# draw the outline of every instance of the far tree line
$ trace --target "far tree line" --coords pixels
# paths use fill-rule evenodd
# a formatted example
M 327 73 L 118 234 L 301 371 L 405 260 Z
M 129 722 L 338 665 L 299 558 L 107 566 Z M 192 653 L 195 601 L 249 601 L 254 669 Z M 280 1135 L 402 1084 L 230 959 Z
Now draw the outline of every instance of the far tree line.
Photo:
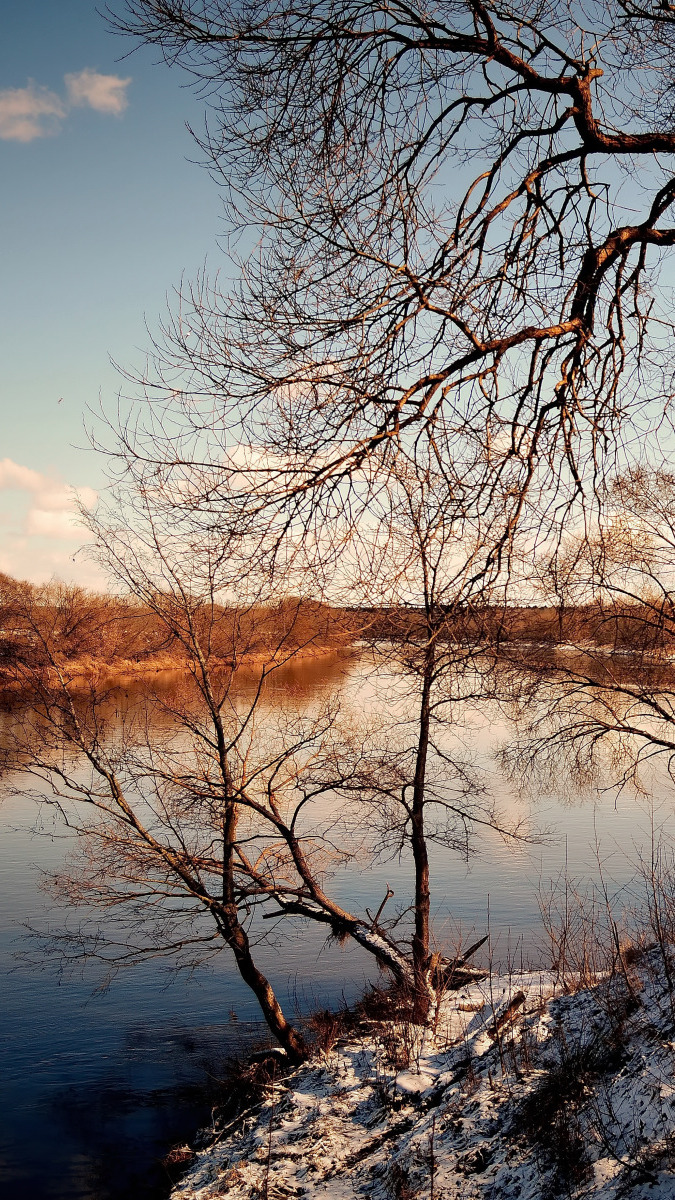
M 47 645 L 57 661 L 85 677 L 107 671 L 112 675 L 145 668 L 148 672 L 186 668 L 188 660 L 183 643 L 151 607 L 130 596 L 118 596 L 58 582 L 38 586 L 0 573 L 0 687 L 21 682 L 22 671 L 39 669 Z M 533 648 L 560 645 L 601 648 L 635 654 L 675 650 L 675 614 L 669 597 L 607 596 L 583 604 L 565 595 L 558 604 L 540 602 L 454 606 L 442 613 L 444 639 L 506 653 L 511 645 Z M 201 617 L 209 620 L 212 655 L 230 665 L 268 656 L 271 652 L 318 655 L 383 641 L 415 643 L 424 635 L 424 609 L 415 605 L 345 607 L 306 597 L 290 596 L 272 604 L 237 607 L 235 603 L 214 602 Z M 581 572 L 574 581 L 579 591 Z

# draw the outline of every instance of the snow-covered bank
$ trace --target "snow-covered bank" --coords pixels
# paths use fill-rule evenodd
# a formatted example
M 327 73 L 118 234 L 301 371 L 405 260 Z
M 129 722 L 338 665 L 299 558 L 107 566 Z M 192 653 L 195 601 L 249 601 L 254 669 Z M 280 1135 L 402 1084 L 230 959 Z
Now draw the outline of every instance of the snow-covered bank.
M 287 1197 L 390 1200 L 540 1199 L 561 1195 L 666 1199 L 675 1195 L 675 997 L 669 990 L 658 950 L 642 954 L 627 972 L 571 995 L 557 994 L 553 976 L 526 974 L 472 984 L 444 999 L 433 1034 L 405 1023 L 374 1022 L 278 1083 L 260 1106 L 201 1152 L 173 1194 L 175 1200 L 211 1200 L 226 1194 L 234 1200 L 282 1200 Z

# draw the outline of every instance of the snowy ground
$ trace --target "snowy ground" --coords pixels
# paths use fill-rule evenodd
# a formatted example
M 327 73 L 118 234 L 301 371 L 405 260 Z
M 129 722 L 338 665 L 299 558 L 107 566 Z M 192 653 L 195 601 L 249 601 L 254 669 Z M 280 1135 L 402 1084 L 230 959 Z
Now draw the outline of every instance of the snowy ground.
M 223 1130 L 210 1147 L 201 1152 L 173 1194 L 174 1200 L 208 1200 L 225 1195 L 235 1200 L 284 1200 L 288 1197 L 389 1200 L 507 1200 L 539 1200 L 560 1195 L 662 1200 L 675 1196 L 675 997 L 668 989 L 658 951 L 650 951 L 631 966 L 629 973 L 571 995 L 557 993 L 552 977 L 527 974 L 473 984 L 445 999 L 433 1034 L 404 1023 L 378 1022 L 341 1042 L 276 1085 L 272 1095 L 233 1128 Z

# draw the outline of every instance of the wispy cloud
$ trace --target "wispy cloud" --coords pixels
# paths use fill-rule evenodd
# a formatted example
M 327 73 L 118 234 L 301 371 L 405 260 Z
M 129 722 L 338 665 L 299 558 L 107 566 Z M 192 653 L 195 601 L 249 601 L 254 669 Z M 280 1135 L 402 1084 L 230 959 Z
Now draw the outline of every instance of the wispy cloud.
M 101 74 L 89 67 L 64 77 L 66 94 L 62 96 L 30 80 L 25 88 L 9 88 L 0 90 L 0 139 L 25 143 L 56 134 L 73 108 L 88 107 L 102 114 L 120 116 L 128 105 L 127 89 L 132 78 Z
M 17 490 L 28 494 L 30 502 L 24 524 L 24 532 L 29 535 L 39 535 L 85 541 L 87 534 L 79 521 L 79 503 L 84 504 L 88 508 L 94 507 L 98 493 L 88 487 L 75 488 L 58 480 L 53 479 L 5 457 L 0 462 L 0 491 Z
M 73 568 L 73 552 L 90 539 L 88 531 L 82 526 L 79 513 L 80 502 L 91 509 L 97 502 L 97 493 L 90 487 L 75 488 L 58 479 L 52 478 L 5 457 L 0 462 L 0 495 L 2 499 L 0 510 L 0 569 L 14 575 L 40 581 L 53 575 L 76 577 L 83 582 L 93 582 L 94 576 L 88 565 L 83 563 Z

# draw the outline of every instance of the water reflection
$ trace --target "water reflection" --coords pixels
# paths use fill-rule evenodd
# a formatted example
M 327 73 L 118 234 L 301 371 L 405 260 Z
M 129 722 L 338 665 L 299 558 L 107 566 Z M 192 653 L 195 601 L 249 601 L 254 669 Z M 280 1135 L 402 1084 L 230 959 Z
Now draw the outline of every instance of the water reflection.
M 107 992 L 91 997 L 97 978 L 95 970 L 64 978 L 13 959 L 26 946 L 21 924 L 49 925 L 51 913 L 40 887 L 42 872 L 58 869 L 69 846 L 58 823 L 51 825 L 48 812 L 41 819 L 41 835 L 34 834 L 35 808 L 13 790 L 24 782 L 18 775 L 5 777 L 0 865 L 0 934 L 3 1074 L 0 1083 L 4 1118 L 0 1138 L 0 1193 L 34 1200 L 68 1196 L 69 1200 L 117 1200 L 165 1195 L 170 1181 L 158 1159 L 210 1119 L 212 1105 L 218 1096 L 218 1063 L 266 1036 L 253 1001 L 223 954 L 213 968 L 175 975 L 161 962 L 148 962 L 118 975 Z M 280 993 L 290 1009 L 354 997 L 365 984 L 365 965 L 360 954 L 337 952 L 339 986 L 333 975 L 337 959 L 322 957 L 323 933 L 294 929 L 279 946 L 260 948 L 270 970 L 280 977 Z M 166 672 L 150 681 L 133 678 L 113 681 L 102 715 L 112 740 L 145 717 L 149 690 L 156 698 L 150 709 L 153 736 L 160 737 L 174 727 L 173 702 L 190 694 L 190 682 L 183 674 Z M 350 667 L 349 659 L 329 656 L 280 670 L 265 689 L 265 706 L 303 706 L 337 689 Z M 6 697 L 0 720 L 0 736 L 5 741 L 24 710 L 21 696 Z M 238 683 L 243 696 L 255 686 L 254 672 L 241 672 Z
M 31 835 L 33 809 L 21 797 L 8 795 L 0 812 L 3 829 L 0 886 L 0 951 L 5 969 L 1 985 L 4 1119 L 0 1144 L 0 1193 L 32 1200 L 139 1200 L 165 1195 L 169 1180 L 158 1160 L 171 1145 L 189 1138 L 197 1126 L 208 1121 L 217 1090 L 218 1064 L 262 1034 L 254 1002 L 233 971 L 226 952 L 209 968 L 174 976 L 165 964 L 149 961 L 117 976 L 107 992 L 91 997 L 96 973 L 62 978 L 13 961 L 13 953 L 22 946 L 21 923 L 50 919 L 39 885 L 41 871 L 57 868 L 67 846 L 57 837 Z M 536 845 L 506 843 L 489 829 L 480 836 L 476 854 L 467 864 L 443 847 L 431 848 L 435 935 L 446 946 L 485 929 L 489 918 L 496 956 L 536 961 L 539 949 L 538 885 L 557 877 L 566 864 L 570 875 L 583 878 L 596 873 L 596 842 L 601 846 L 607 879 L 618 889 L 632 877 L 628 851 L 649 841 L 651 814 L 648 803 L 590 787 L 585 793 L 561 770 L 554 789 L 526 798 L 497 770 L 494 748 L 509 736 L 508 711 L 488 701 L 470 706 L 461 725 L 448 727 L 447 740 L 473 759 L 506 812 L 515 819 L 532 808 L 538 824 L 556 829 L 559 836 Z M 322 930 L 291 923 L 257 948 L 260 961 L 290 1009 L 353 999 L 376 968 L 356 946 L 326 946 Z M 335 656 L 305 661 L 276 674 L 266 687 L 265 702 L 271 709 L 313 705 L 339 690 L 343 709 L 375 723 L 379 711 L 405 716 L 407 683 L 391 660 L 379 663 L 376 679 L 363 659 Z M 396 857 L 368 866 L 348 865 L 337 872 L 332 887 L 335 897 L 356 910 L 376 906 L 390 883 L 402 908 L 408 903 L 412 878 L 408 860 Z M 107 714 L 112 731 L 144 714 L 149 682 L 130 678 L 110 687 Z M 151 715 L 158 736 L 172 727 L 171 698 L 190 686 L 182 675 L 166 672 L 151 681 L 157 700 Z M 5 706 L 0 723 L 6 734 L 22 711 L 20 697 Z M 658 791 L 665 803 L 658 820 L 675 833 L 665 782 Z M 239 679 L 243 694 L 256 685 L 252 671 Z

